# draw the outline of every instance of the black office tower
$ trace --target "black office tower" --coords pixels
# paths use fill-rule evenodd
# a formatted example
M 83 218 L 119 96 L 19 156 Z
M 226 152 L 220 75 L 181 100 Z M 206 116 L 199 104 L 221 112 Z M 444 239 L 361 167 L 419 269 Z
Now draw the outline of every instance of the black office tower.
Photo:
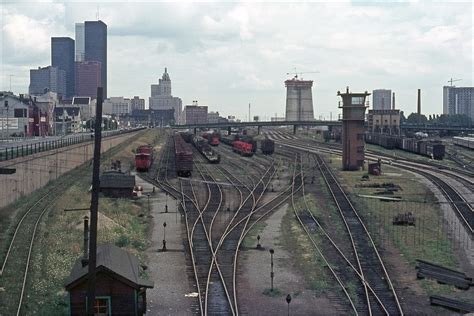
M 103 99 L 107 99 L 107 26 L 104 22 L 100 21 L 85 21 L 84 34 L 85 32 L 85 61 L 97 61 L 101 63 L 101 81 L 103 89 Z
M 65 97 L 73 97 L 75 94 L 75 60 L 75 44 L 74 40 L 68 37 L 51 37 L 51 65 L 55 67 L 65 71 L 66 83 L 65 92 L 66 90 Z

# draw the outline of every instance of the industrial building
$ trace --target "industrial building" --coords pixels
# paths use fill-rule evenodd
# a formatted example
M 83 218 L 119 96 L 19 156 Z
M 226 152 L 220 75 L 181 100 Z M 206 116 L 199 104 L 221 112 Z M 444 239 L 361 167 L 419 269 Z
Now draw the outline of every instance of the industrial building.
M 373 133 L 380 133 L 394 135 L 400 135 L 400 110 L 396 109 L 382 109 L 380 110 L 369 110 L 367 116 L 368 126 L 368 130 Z
M 285 81 L 285 85 L 287 89 L 286 106 L 286 121 L 309 121 L 314 120 L 313 104 L 312 95 L 312 89 L 313 81 L 307 80 L 301 80 L 296 76 L 292 79 Z
M 208 123 L 208 107 L 206 106 L 199 106 L 197 101 L 193 101 L 193 105 L 189 105 L 185 106 L 184 111 L 184 117 L 186 124 L 203 124 Z
M 339 101 L 339 108 L 342 108 L 342 145 L 343 149 L 342 166 L 343 170 L 358 170 L 364 166 L 364 157 L 365 142 L 364 137 L 365 133 L 364 122 L 365 122 L 366 98 L 371 94 L 367 92 L 361 93 L 351 93 L 348 86 L 346 92 L 342 93 L 338 91 L 337 95 L 342 98 L 342 107 Z
M 109 98 L 104 100 L 103 105 L 103 114 L 108 115 L 114 115 L 118 116 L 127 115 L 132 112 L 131 111 L 131 104 L 130 99 L 122 97 L 111 97 Z
M 0 133 L 2 137 L 8 137 L 12 135 L 17 136 L 21 136 L 28 135 L 29 108 L 29 104 L 28 100 L 21 97 L 16 96 L 11 92 L 2 91 L 0 94 Z
M 447 86 L 443 86 L 443 114 L 447 114 L 451 115 L 458 114 L 463 114 L 469 116 L 474 121 L 474 87 L 465 87 Z
M 392 91 L 388 89 L 377 89 L 372 91 L 372 102 L 373 110 L 388 110 L 392 109 L 392 104 L 391 100 L 392 96 Z
M 159 84 L 151 84 L 151 96 L 149 99 L 149 108 L 153 110 L 157 110 L 174 109 L 174 119 L 176 123 L 181 122 L 182 104 L 182 100 L 178 97 L 173 97 L 172 94 L 171 84 L 171 80 L 166 67 L 161 79 L 159 79 Z

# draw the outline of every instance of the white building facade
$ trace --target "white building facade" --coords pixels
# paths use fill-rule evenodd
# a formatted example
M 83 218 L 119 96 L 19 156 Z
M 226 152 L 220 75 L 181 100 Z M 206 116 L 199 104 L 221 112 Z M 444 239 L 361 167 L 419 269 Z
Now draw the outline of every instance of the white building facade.
M 391 100 L 392 96 L 392 91 L 388 89 L 375 89 L 377 90 L 373 90 L 372 96 L 372 100 L 373 110 L 388 110 L 392 109 L 392 104 Z
M 113 115 L 118 116 L 127 115 L 131 113 L 131 104 L 130 99 L 122 97 L 111 97 L 103 101 L 103 114 L 108 115 Z
M 151 84 L 151 96 L 149 99 L 149 108 L 152 110 L 158 110 L 173 109 L 174 113 L 175 123 L 179 124 L 182 120 L 181 118 L 182 110 L 182 100 L 178 97 L 173 97 L 171 89 L 171 81 L 166 67 L 161 79 L 159 79 L 159 84 Z

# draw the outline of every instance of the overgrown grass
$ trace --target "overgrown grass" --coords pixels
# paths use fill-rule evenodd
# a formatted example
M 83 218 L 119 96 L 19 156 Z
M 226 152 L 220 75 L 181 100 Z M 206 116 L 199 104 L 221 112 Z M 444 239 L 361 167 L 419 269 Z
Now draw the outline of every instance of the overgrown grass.
M 73 264 L 82 255 L 83 231 L 83 218 L 89 211 L 64 212 L 64 208 L 88 208 L 90 204 L 90 196 L 89 189 L 91 177 L 91 168 L 88 164 L 80 167 L 88 171 L 72 180 L 65 186 L 62 194 L 52 206 L 47 215 L 47 220 L 43 220 L 35 244 L 27 290 L 23 312 L 27 314 L 52 315 L 62 315 L 67 314 L 67 297 L 63 283 L 69 274 Z M 98 244 L 109 242 L 123 247 L 138 256 L 141 263 L 145 261 L 143 252 L 148 245 L 147 233 L 149 228 L 147 205 L 140 200 L 101 198 L 99 203 Z M 132 150 L 141 144 L 160 141 L 156 130 L 146 130 L 135 137 L 113 148 L 103 156 L 102 170 L 108 167 L 111 159 L 122 161 L 122 169 L 129 169 L 125 166 L 133 166 L 133 154 Z M 35 196 L 30 195 L 25 203 Z
M 382 247 L 388 244 L 395 246 L 406 260 L 414 267 L 418 258 L 453 268 L 459 268 L 451 242 L 443 229 L 443 212 L 436 198 L 429 188 L 422 184 L 410 173 L 383 165 L 384 174 L 378 177 L 369 175 L 369 181 L 361 179 L 366 171 L 344 172 L 338 172 L 344 183 L 351 200 L 364 221 L 376 243 Z M 421 283 L 428 295 L 449 293 L 455 291 L 453 287 L 440 285 L 424 279 Z M 404 212 L 411 212 L 415 218 L 415 226 L 397 226 L 392 224 L 393 217 Z M 391 183 L 401 188 L 392 194 L 379 188 L 359 187 L 368 185 Z M 360 196 L 360 195 L 373 196 L 379 195 L 388 196 L 396 196 L 402 198 L 402 202 L 390 202 Z

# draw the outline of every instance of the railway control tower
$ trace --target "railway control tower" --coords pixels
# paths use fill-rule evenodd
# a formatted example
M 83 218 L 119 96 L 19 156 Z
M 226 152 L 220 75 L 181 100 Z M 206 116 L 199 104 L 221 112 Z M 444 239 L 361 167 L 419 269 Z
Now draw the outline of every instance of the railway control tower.
M 366 105 L 365 98 L 371 94 L 366 91 L 363 93 L 349 93 L 349 87 L 347 87 L 345 93 L 337 92 L 337 95 L 342 98 L 342 107 L 341 105 L 341 101 L 339 101 L 339 108 L 342 108 L 342 137 L 343 151 L 342 164 L 343 170 L 359 170 L 364 164 L 364 151 L 365 143 L 364 136 L 365 130 L 364 126 Z

